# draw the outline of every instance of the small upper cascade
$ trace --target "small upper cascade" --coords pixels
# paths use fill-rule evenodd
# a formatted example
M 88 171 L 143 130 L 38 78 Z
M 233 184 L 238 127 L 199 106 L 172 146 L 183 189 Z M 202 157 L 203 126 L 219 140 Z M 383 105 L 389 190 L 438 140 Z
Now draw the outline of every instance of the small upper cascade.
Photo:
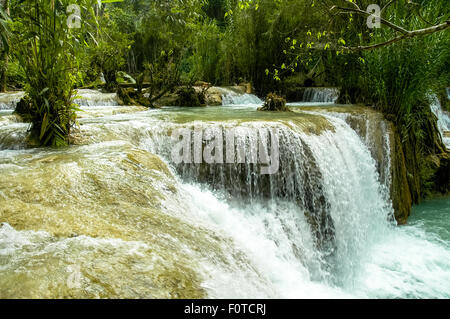
M 335 88 L 323 87 L 312 87 L 310 88 L 306 88 L 303 97 L 303 102 L 326 103 L 335 103 L 337 100 L 339 96 L 339 89 Z
M 24 96 L 24 92 L 20 91 L 16 92 L 0 93 L 0 110 L 14 110 L 17 104 L 22 98 Z
M 256 96 L 252 94 L 248 94 L 246 93 L 241 95 L 237 95 L 229 94 L 222 96 L 222 104 L 225 105 L 260 105 L 264 102 Z
M 77 104 L 81 106 L 95 107 L 96 106 L 118 106 L 119 104 L 115 93 L 103 93 L 96 90 L 84 89 L 80 89 L 77 93 L 77 98 L 73 101 Z M 14 110 L 19 102 L 26 94 L 22 91 L 18 91 L 16 92 L 0 93 L 0 110 Z
M 256 96 L 252 94 L 245 93 L 239 92 L 235 90 L 223 88 L 221 88 L 222 94 L 222 105 L 260 105 L 264 102 L 261 99 Z
M 77 97 L 74 102 L 81 106 L 93 107 L 100 106 L 119 106 L 116 93 L 103 93 L 99 91 L 95 90 L 85 89 L 80 89 L 77 93 Z
M 450 131 L 450 114 L 442 109 L 441 104 L 438 97 L 434 94 L 430 97 L 432 97 L 431 109 L 434 114 L 435 114 L 437 118 L 437 122 L 439 130 L 443 139 L 444 144 L 449 148 L 450 148 L 450 136 L 448 135 Z

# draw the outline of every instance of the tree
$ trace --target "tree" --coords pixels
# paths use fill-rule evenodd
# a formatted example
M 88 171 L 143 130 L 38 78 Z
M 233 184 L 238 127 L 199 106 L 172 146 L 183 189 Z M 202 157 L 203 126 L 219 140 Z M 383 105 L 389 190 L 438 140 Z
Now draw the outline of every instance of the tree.
M 132 45 L 131 35 L 120 31 L 118 26 L 112 18 L 110 18 L 109 14 L 105 14 L 99 18 L 98 35 L 88 49 L 89 54 L 91 61 L 91 67 L 100 69 L 99 70 L 103 73 L 106 84 L 106 90 L 112 92 L 116 90 L 118 85 L 116 80 L 117 72 L 122 70 L 126 63 L 126 56 Z
M 450 28 L 450 20 L 447 20 L 441 23 L 424 28 L 410 31 L 390 21 L 385 19 L 380 16 L 378 18 L 382 24 L 399 33 L 400 35 L 379 43 L 368 45 L 363 45 L 352 47 L 343 47 L 344 50 L 355 51 L 372 50 L 387 46 L 403 40 L 410 39 L 421 36 L 429 35 L 438 32 L 446 30 Z M 373 14 L 367 11 L 362 10 L 355 1 L 345 1 L 354 7 L 345 7 L 334 5 L 336 6 L 331 7 L 330 11 L 339 11 L 335 14 L 350 14 L 354 13 L 369 18 L 373 16 Z M 391 0 L 383 7 L 380 13 L 382 13 L 395 2 L 395 0 Z M 424 18 L 420 15 L 420 11 L 417 11 L 420 18 Z
M 69 143 L 70 132 L 76 118 L 76 108 L 73 102 L 75 93 L 74 87 L 77 70 L 77 55 L 83 34 L 83 29 L 95 18 L 92 11 L 94 0 L 79 0 L 75 2 L 83 11 L 84 15 L 80 22 L 80 29 L 71 28 L 66 11 L 69 5 L 74 5 L 74 0 L 25 0 L 20 2 L 14 2 L 16 15 L 13 23 L 14 37 L 14 52 L 25 75 L 25 88 L 26 97 L 20 103 L 20 111 L 28 115 L 31 121 L 31 127 L 29 137 L 30 143 L 41 146 L 63 146 Z

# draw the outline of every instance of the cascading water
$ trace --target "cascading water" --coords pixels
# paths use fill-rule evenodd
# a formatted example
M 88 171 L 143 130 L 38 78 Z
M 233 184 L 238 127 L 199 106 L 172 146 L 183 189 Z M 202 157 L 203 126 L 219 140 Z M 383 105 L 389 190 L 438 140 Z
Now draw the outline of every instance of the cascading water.
M 313 87 L 311 88 L 306 88 L 304 94 L 303 98 L 303 102 L 328 103 L 335 103 L 339 96 L 339 89 L 335 88 L 329 88 Z
M 221 90 L 222 92 L 222 105 L 224 106 L 237 105 L 243 106 L 262 105 L 263 101 L 255 95 L 246 93 L 236 92 L 235 90 L 222 88 Z
M 449 113 L 443 110 L 441 106 L 441 104 L 437 95 L 433 94 L 431 97 L 432 101 L 431 106 L 430 106 L 433 113 L 436 115 L 437 119 L 437 124 L 442 137 L 444 144 L 448 147 L 446 148 L 450 148 L 450 117 Z
M 17 104 L 24 95 L 24 93 L 22 92 L 12 92 L 10 93 L 0 93 L 0 111 L 5 110 L 14 110 Z
M 335 103 L 339 97 L 340 92 L 338 88 L 331 88 L 313 87 L 304 89 L 303 97 L 301 101 L 287 103 L 288 106 L 293 107 L 318 106 L 328 106 Z
M 74 102 L 81 106 L 93 107 L 110 106 L 119 106 L 116 93 L 101 93 L 95 90 L 84 89 L 80 89 L 77 93 L 77 97 Z
M 395 297 L 450 297 L 450 237 L 447 233 L 434 234 L 424 230 L 420 222 L 399 229 L 391 222 L 392 206 L 369 144 L 348 123 L 348 119 L 324 112 L 320 114 L 299 111 L 277 115 L 255 111 L 255 106 L 242 107 L 194 109 L 180 108 L 145 111 L 114 106 L 101 116 L 93 108 L 86 108 L 80 121 L 81 144 L 64 150 L 25 149 L 17 146 L 23 140 L 27 125 L 15 129 L 16 138 L 4 143 L 0 155 L 0 222 L 7 223 L 0 227 L 0 297 L 85 297 L 228 298 Z M 279 138 L 279 169 L 274 175 L 260 175 L 260 166 L 245 162 L 241 164 L 174 163 L 171 155 L 175 141 L 171 136 L 176 129 L 211 131 L 223 136 L 231 127 L 244 145 L 252 146 L 252 132 L 275 132 Z M 0 115 L 0 142 L 11 132 L 14 121 L 10 115 Z M 251 157 L 247 147 L 243 153 Z M 207 142 L 202 139 L 202 151 Z
M 79 89 L 76 96 L 75 103 L 81 106 L 90 107 L 113 106 L 118 106 L 117 95 L 114 93 L 102 93 L 96 90 L 84 89 Z M 18 102 L 24 97 L 25 93 L 21 91 L 16 92 L 6 93 L 0 93 L 0 110 L 14 110 Z

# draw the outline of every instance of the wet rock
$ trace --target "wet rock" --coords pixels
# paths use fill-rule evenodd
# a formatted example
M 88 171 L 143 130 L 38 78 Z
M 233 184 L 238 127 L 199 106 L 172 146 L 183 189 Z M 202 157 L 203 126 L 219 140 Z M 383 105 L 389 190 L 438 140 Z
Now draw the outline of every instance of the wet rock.
M 437 190 L 442 193 L 448 195 L 450 192 L 450 155 L 449 153 L 445 153 L 438 156 L 440 163 L 439 167 L 437 168 L 435 181 Z
M 177 98 L 176 104 L 179 106 L 193 107 L 200 106 L 205 106 L 206 102 L 204 93 L 200 92 L 197 92 L 194 87 L 182 87 L 178 89 L 176 93 L 178 97 Z
M 441 154 L 436 154 L 430 155 L 425 158 L 424 169 L 428 174 L 429 178 L 429 182 L 427 184 L 429 187 L 428 191 L 431 193 L 425 195 L 433 195 L 433 193 L 440 193 L 446 195 L 450 193 L 450 153 L 443 153 Z
M 120 83 L 129 84 L 136 84 L 136 80 L 128 74 L 122 71 L 119 71 L 117 74 L 117 83 L 122 84 Z
M 206 105 L 211 106 L 221 106 L 222 104 L 222 96 L 221 94 L 207 93 L 205 97 L 205 99 Z
M 32 105 L 30 99 L 27 97 L 23 97 L 17 104 L 16 108 L 14 112 L 17 116 L 18 114 L 24 122 L 31 122 L 32 120 Z
M 241 83 L 238 85 L 245 88 L 245 93 L 248 94 L 253 94 L 253 88 L 251 83 Z
M 206 82 L 202 81 L 199 81 L 195 82 L 194 86 L 199 87 L 211 87 L 211 83 Z
M 264 104 L 261 108 L 258 109 L 258 111 L 270 111 L 287 112 L 291 112 L 291 111 L 286 105 L 286 101 L 284 98 L 277 95 L 273 93 L 269 93 L 266 98 Z
M 20 155 L 13 160 L 22 164 L 24 169 L 16 171 L 2 167 L 0 183 L 0 213 L 3 235 L 2 240 L 13 244 L 15 257 L 2 272 L 0 279 L 0 296 L 10 298 L 206 298 L 206 292 L 202 285 L 201 269 L 197 260 L 209 257 L 223 265 L 222 256 L 226 256 L 221 239 L 214 239 L 209 232 L 177 217 L 184 208 L 177 205 L 178 197 L 175 192 L 166 192 L 177 186 L 165 164 L 156 156 L 145 151 L 132 149 L 128 146 L 113 146 L 95 150 L 102 156 L 102 161 L 89 156 L 88 148 L 83 148 L 71 154 L 62 151 L 48 156 L 44 153 L 37 153 L 35 159 Z M 71 274 L 65 270 L 74 267 L 79 270 L 81 279 L 74 288 L 67 284 Z M 26 242 L 32 242 L 33 249 L 14 244 L 19 238 L 27 238 Z M 172 202 L 174 206 L 166 209 L 165 200 Z M 172 238 L 179 238 L 180 246 Z M 62 181 L 56 185 L 55 180 Z
M 394 128 L 393 133 L 393 137 L 391 137 L 392 149 L 392 176 L 391 197 L 393 205 L 395 217 L 399 224 L 406 224 L 408 217 L 410 216 L 412 204 L 412 199 L 408 181 L 408 178 L 406 166 L 406 161 L 399 133 Z
M 119 99 L 119 104 L 124 105 L 135 105 L 137 104 L 135 100 L 133 98 L 135 95 L 135 90 L 132 88 L 125 88 L 119 87 L 117 91 L 117 95 Z
M 159 99 L 156 103 L 160 106 L 177 106 L 178 95 L 174 93 L 167 93 L 167 94 Z
M 222 92 L 220 88 L 208 86 L 195 86 L 194 88 L 197 94 L 201 96 L 203 95 L 204 97 L 205 104 L 208 106 L 221 106 L 222 104 Z
M 133 88 L 118 87 L 117 91 L 117 95 L 119 100 L 119 104 L 124 105 L 130 106 L 132 105 L 137 106 L 154 107 L 149 98 L 146 98 L 142 93 L 142 92 L 137 91 Z

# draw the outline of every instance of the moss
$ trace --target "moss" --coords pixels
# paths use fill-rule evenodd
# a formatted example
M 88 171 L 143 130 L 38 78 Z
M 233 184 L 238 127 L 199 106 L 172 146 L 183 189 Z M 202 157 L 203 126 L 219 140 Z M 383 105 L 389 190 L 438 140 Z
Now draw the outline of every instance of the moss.
M 326 131 L 335 132 L 335 128 L 328 120 L 328 119 L 322 116 L 313 114 L 301 113 L 303 115 L 300 117 L 290 117 L 288 121 L 280 120 L 282 122 L 295 131 L 300 129 L 303 133 L 310 134 L 319 135 Z M 296 111 L 292 113 L 297 113 Z
M 394 129 L 393 145 L 392 150 L 392 183 L 391 196 L 396 219 L 399 224 L 405 224 L 411 212 L 412 200 L 408 177 L 404 152 L 399 133 Z
M 121 105 L 137 105 L 137 102 L 135 101 L 133 97 L 135 96 L 135 90 L 132 88 L 126 88 L 118 87 L 117 91 L 117 95 L 119 99 Z
M 31 100 L 27 97 L 23 97 L 17 104 L 15 109 L 14 114 L 19 115 L 22 121 L 24 122 L 31 123 L 33 119 L 33 116 Z
M 438 194 L 448 195 L 450 192 L 450 157 L 449 153 L 437 154 L 430 155 L 422 159 L 420 167 L 420 177 L 422 181 L 422 198 L 429 198 L 433 197 Z
M 127 159 L 136 165 L 140 167 L 144 167 L 147 169 L 154 170 L 162 172 L 168 176 L 172 176 L 166 164 L 157 156 L 153 154 L 149 153 L 145 151 L 136 149 L 132 151 L 127 154 Z
M 176 105 L 181 106 L 191 107 L 206 106 L 206 99 L 205 95 L 203 91 L 199 92 L 196 91 L 194 87 L 189 86 L 187 87 L 181 87 L 176 91 L 177 96 Z
M 146 98 L 142 93 L 142 92 L 137 91 L 133 88 L 129 87 L 130 88 L 122 87 L 118 87 L 117 91 L 117 95 L 119 99 L 119 103 L 122 105 L 132 106 L 142 106 L 150 108 L 151 107 L 156 107 L 151 103 L 150 99 Z
M 291 112 L 291 111 L 286 105 L 286 99 L 273 93 L 269 93 L 266 97 L 264 104 L 261 108 L 258 108 L 258 111 L 268 111 L 287 112 Z

